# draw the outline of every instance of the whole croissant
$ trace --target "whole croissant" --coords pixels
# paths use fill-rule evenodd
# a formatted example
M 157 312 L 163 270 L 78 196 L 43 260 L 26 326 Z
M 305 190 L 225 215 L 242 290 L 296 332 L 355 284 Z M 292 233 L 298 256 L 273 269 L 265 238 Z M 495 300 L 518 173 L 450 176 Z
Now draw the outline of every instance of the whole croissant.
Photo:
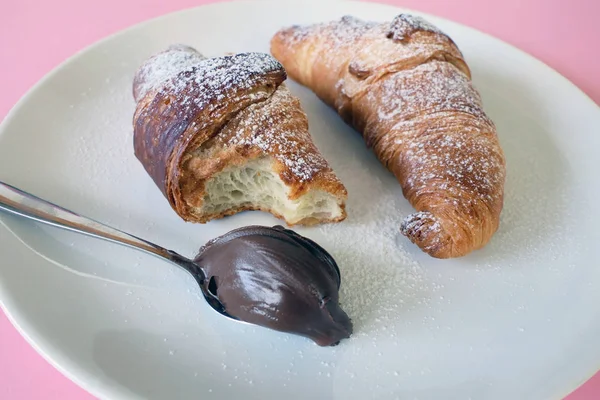
M 480 97 L 470 80 L 470 71 L 460 51 L 451 39 L 423 19 L 402 13 L 390 23 L 365 22 L 352 17 L 345 17 L 338 21 L 301 27 L 295 26 L 279 31 L 271 40 L 271 52 L 284 66 L 290 77 L 313 90 L 319 98 L 336 110 L 345 121 L 361 132 L 367 144 L 401 184 L 404 195 L 417 211 L 405 218 L 400 231 L 424 251 L 436 258 L 460 257 L 484 246 L 498 228 L 502 208 L 505 176 L 505 159 L 498 141 L 494 124 L 484 113 Z
M 287 76 L 281 64 L 267 53 L 244 53 L 207 59 L 194 49 L 186 46 L 172 46 L 147 60 L 136 72 L 133 84 L 133 93 L 137 106 L 133 120 L 135 154 L 177 214 L 186 221 L 202 223 L 247 210 L 262 210 L 284 219 L 290 225 L 342 221 L 345 217 L 346 190 L 315 146 L 308 131 L 308 121 L 298 99 L 291 95 L 284 83 Z

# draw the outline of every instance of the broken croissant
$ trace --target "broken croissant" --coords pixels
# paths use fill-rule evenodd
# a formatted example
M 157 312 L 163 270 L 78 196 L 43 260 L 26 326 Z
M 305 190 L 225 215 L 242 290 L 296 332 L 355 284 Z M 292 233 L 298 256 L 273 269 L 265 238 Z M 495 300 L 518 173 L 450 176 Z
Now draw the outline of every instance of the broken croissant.
M 178 215 L 186 221 L 203 223 L 246 210 L 262 210 L 284 219 L 290 225 L 342 221 L 345 217 L 346 190 L 313 143 L 308 131 L 308 122 L 297 98 L 291 95 L 283 83 L 287 76 L 281 64 L 268 54 L 247 53 L 207 59 L 191 47 L 173 46 L 147 60 L 138 70 L 134 79 L 133 92 L 137 106 L 133 120 L 135 154 Z
M 450 38 L 419 17 L 401 14 L 390 23 L 365 22 L 352 17 L 345 17 L 338 21 L 307 26 L 295 26 L 279 31 L 271 40 L 271 53 L 284 65 L 290 77 L 313 90 L 319 98 L 336 110 L 345 121 L 357 129 L 382 163 L 393 173 L 401 185 L 404 195 L 417 211 L 405 218 L 400 231 L 424 251 L 436 258 L 460 257 L 484 246 L 497 229 L 502 208 L 505 176 L 505 159 L 497 138 L 495 126 L 483 111 L 480 96 L 470 81 L 470 71 L 460 51 Z

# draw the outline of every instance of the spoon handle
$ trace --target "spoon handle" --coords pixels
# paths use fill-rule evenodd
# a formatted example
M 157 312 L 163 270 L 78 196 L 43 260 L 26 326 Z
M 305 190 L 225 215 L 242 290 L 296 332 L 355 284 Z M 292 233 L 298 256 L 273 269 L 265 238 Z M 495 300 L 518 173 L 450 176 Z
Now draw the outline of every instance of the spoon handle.
M 202 273 L 194 266 L 192 261 L 172 251 L 132 235 L 80 215 L 0 181 L 0 209 L 16 215 L 57 227 L 113 242 L 144 251 L 151 254 L 168 260 L 194 274 Z

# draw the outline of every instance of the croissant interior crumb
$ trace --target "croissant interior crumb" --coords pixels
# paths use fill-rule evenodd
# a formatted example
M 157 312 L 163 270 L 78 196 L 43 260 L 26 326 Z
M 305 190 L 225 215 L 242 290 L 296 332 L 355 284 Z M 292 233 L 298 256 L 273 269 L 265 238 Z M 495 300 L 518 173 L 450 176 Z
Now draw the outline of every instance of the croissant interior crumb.
M 283 217 L 290 225 L 297 224 L 309 225 L 325 219 L 330 219 L 334 220 L 342 216 L 343 211 L 336 197 L 322 190 L 314 189 L 294 200 L 289 199 L 288 189 L 277 173 L 273 171 L 272 165 L 273 161 L 271 157 L 262 157 L 250 161 L 244 165 L 227 167 L 206 182 L 205 193 L 202 206 L 193 211 L 198 214 L 208 215 L 228 214 L 240 209 L 263 210 Z

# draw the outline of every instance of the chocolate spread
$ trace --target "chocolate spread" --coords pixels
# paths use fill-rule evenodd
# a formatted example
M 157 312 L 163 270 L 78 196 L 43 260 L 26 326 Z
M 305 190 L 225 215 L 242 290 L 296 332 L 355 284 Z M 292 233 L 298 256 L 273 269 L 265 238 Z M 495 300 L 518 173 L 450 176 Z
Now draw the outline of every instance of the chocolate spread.
M 230 232 L 212 240 L 202 247 L 194 261 L 204 270 L 206 277 L 204 286 L 220 300 L 228 314 L 240 320 L 280 331 L 308 337 L 321 346 L 335 345 L 352 334 L 352 322 L 338 304 L 338 292 L 341 281 L 340 272 L 333 258 L 321 247 L 311 240 L 283 227 L 247 226 Z

